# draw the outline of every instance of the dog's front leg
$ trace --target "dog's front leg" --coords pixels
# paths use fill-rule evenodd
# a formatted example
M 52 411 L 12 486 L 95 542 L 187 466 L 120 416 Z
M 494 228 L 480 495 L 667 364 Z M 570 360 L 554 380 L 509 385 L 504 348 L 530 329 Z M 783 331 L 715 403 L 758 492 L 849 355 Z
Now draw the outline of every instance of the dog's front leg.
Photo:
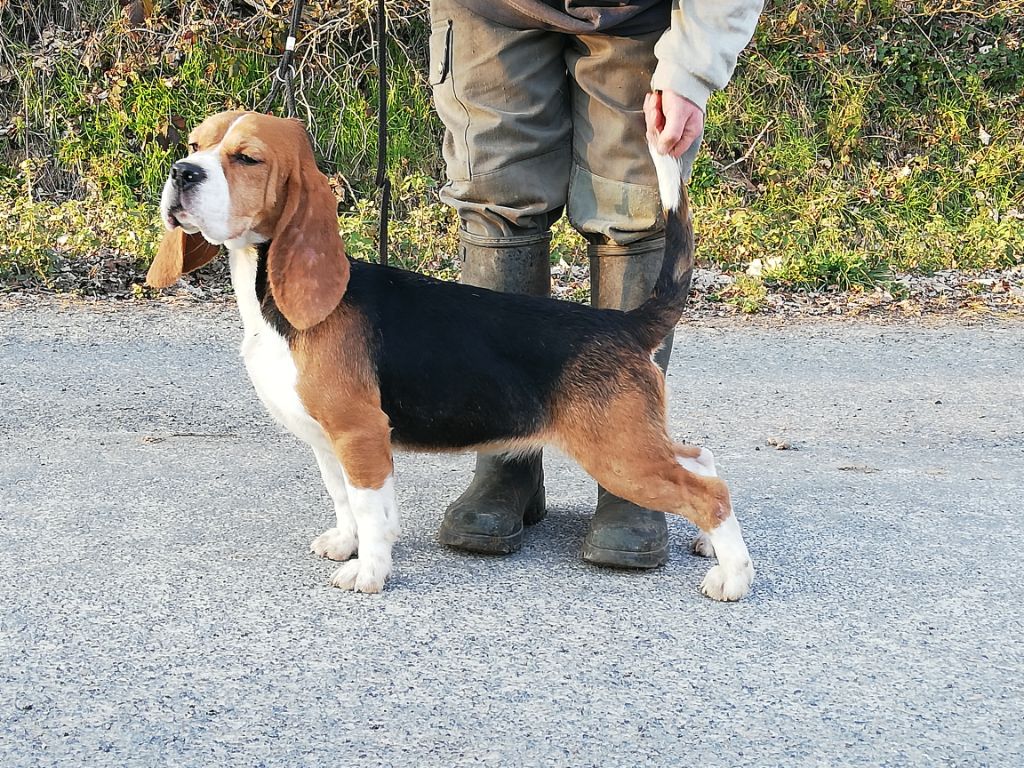
M 392 547 L 398 532 L 398 518 L 394 492 L 393 476 L 389 476 L 379 489 L 348 487 L 349 498 L 358 533 L 358 555 L 338 568 L 331 578 L 332 585 L 339 588 L 367 593 L 381 592 L 392 569 Z
M 358 555 L 338 568 L 331 578 L 331 583 L 338 588 L 369 593 L 381 592 L 392 569 L 392 547 L 399 531 L 399 522 L 394 490 L 393 470 L 387 421 L 384 416 L 383 430 L 364 428 L 332 437 L 332 447 L 339 463 L 346 488 L 348 506 L 355 524 L 358 543 Z
M 328 529 L 314 539 L 310 550 L 319 556 L 339 561 L 348 560 L 357 550 L 358 539 L 356 522 L 350 506 L 344 472 L 338 460 L 328 445 L 316 445 L 312 446 L 325 485 L 333 501 L 336 515 L 336 526 Z

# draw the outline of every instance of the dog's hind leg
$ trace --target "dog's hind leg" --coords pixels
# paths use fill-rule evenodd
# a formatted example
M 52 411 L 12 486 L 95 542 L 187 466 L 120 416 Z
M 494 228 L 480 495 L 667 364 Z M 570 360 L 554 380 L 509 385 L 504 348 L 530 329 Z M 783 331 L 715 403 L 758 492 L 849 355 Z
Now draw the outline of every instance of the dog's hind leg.
M 706 531 L 702 529 L 693 543 L 694 553 L 709 557 L 717 557 L 719 563 L 709 570 L 700 587 L 705 594 L 718 600 L 738 600 L 748 592 L 754 573 L 753 565 L 734 511 L 729 516 L 712 529 Z M 709 449 L 679 444 L 674 444 L 675 459 L 683 468 L 701 476 L 718 477 L 713 455 Z
M 618 495 L 642 506 L 686 517 L 700 528 L 699 546 L 708 545 L 719 563 L 709 570 L 701 584 L 701 591 L 714 600 L 737 601 L 748 593 L 754 574 L 754 568 L 733 510 L 726 485 L 719 479 L 714 469 L 687 457 L 680 457 L 670 452 L 658 460 L 619 460 L 614 467 L 608 465 L 584 466 L 602 485 Z
M 754 574 L 754 569 L 733 511 L 727 487 L 718 476 L 711 453 L 698 448 L 672 444 L 659 423 L 659 416 L 640 395 L 621 394 L 603 406 L 597 418 L 579 420 L 568 429 L 559 429 L 566 450 L 603 486 L 613 493 L 641 506 L 683 516 L 695 524 L 707 538 L 719 563 L 710 569 L 700 587 L 704 594 L 717 600 L 732 601 L 740 599 L 748 593 Z
M 717 476 L 713 455 L 709 449 L 683 444 L 675 444 L 674 448 L 677 460 L 683 467 L 699 474 Z M 691 544 L 692 551 L 699 556 L 711 558 L 715 556 L 713 545 L 709 535 L 703 531 L 699 531 Z
M 358 539 L 356 522 L 349 501 L 344 472 L 337 458 L 328 445 L 312 445 L 324 483 L 333 501 L 336 517 L 336 526 L 328 529 L 314 539 L 310 550 L 319 556 L 339 561 L 348 560 L 357 551 Z

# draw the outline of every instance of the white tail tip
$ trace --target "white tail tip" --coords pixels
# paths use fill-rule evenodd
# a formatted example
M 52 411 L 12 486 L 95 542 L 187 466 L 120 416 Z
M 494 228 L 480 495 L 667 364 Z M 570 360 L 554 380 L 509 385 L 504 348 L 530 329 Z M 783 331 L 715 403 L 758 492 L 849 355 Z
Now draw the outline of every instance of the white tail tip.
M 663 210 L 677 210 L 681 194 L 682 178 L 681 161 L 668 155 L 660 153 L 652 143 L 648 142 L 649 150 L 655 164 Z

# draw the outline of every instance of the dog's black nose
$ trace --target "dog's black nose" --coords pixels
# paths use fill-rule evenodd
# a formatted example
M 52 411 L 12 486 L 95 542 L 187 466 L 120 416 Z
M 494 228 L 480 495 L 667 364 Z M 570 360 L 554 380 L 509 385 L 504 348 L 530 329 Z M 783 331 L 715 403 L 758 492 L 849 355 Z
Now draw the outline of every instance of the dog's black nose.
M 184 192 L 206 179 L 206 172 L 200 167 L 192 163 L 184 161 L 179 161 L 172 166 L 171 173 L 171 179 L 180 192 Z

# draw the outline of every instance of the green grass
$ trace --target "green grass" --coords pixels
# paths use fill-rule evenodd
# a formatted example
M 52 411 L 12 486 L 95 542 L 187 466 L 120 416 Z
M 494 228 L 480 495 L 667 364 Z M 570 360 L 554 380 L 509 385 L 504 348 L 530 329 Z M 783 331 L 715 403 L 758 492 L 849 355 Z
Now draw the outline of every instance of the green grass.
M 739 270 L 755 258 L 779 263 L 764 274 L 767 281 L 790 287 L 873 285 L 884 281 L 891 270 L 979 269 L 1017 264 L 1024 254 L 1024 234 L 1018 217 L 1024 201 L 1024 127 L 1020 99 L 1024 62 L 1021 51 L 1020 3 L 985 3 L 990 15 L 979 15 L 981 4 L 962 5 L 962 13 L 924 15 L 919 4 L 841 3 L 831 9 L 824 3 L 804 3 L 791 15 L 773 14 L 762 25 L 743 71 L 727 93 L 717 95 L 709 108 L 708 142 L 711 148 L 696 176 L 702 255 L 729 269 Z M 728 158 L 747 158 L 735 166 Z
M 141 274 L 154 255 L 163 230 L 152 206 L 147 204 L 91 200 L 49 201 L 33 201 L 26 189 L 12 190 L 10 182 L 1 182 L 0 188 L 0 232 L 4 233 L 0 243 L 0 278 L 12 285 L 28 284 L 51 286 L 55 274 L 65 261 L 88 256 L 91 262 L 100 254 L 122 257 L 127 254 L 135 263 Z M 31 164 L 26 162 L 23 172 L 24 178 L 31 178 Z
M 1005 267 L 1024 260 L 1024 1 L 950 3 L 844 0 L 790 4 L 767 11 L 729 89 L 711 99 L 703 152 L 693 175 L 700 259 L 739 274 L 756 258 L 771 266 L 735 290 L 736 300 L 756 309 L 765 287 L 795 289 L 883 285 L 894 272 Z M 0 277 L 34 274 L 42 281 L 61 263 L 105 247 L 146 263 L 158 231 L 155 206 L 168 165 L 183 153 L 187 128 L 219 109 L 257 106 L 266 92 L 286 26 L 284 6 L 271 17 L 218 10 L 224 5 L 206 1 L 181 5 L 158 2 L 144 29 L 130 29 L 121 19 L 115 2 L 61 3 L 11 0 L 0 9 L 0 232 Z M 300 112 L 310 126 L 318 154 L 341 199 L 341 224 L 353 255 L 372 258 L 379 215 L 373 181 L 376 147 L 376 74 L 371 43 L 372 2 L 311 3 L 299 47 Z M 441 128 L 432 111 L 426 73 L 426 6 L 402 0 L 390 3 L 390 174 L 396 189 L 391 239 L 399 264 L 444 276 L 454 276 L 456 221 L 435 197 L 443 172 L 439 154 Z M 582 261 L 582 240 L 563 223 L 556 228 L 554 260 Z
M 743 274 L 738 276 L 731 284 L 714 296 L 715 299 L 732 305 L 745 314 L 757 313 L 767 305 L 767 289 L 763 281 L 759 278 Z

